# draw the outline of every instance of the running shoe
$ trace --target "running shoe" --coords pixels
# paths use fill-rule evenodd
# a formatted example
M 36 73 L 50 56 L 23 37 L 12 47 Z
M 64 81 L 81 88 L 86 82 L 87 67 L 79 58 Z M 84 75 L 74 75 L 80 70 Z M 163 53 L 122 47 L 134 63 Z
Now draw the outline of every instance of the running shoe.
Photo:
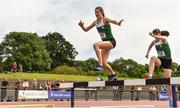
M 152 77 L 147 73 L 145 73 L 144 76 L 144 78 L 148 79 L 152 79 Z
M 98 66 L 97 65 L 95 69 L 101 71 L 105 70 L 104 69 L 104 67 L 99 65 Z
M 116 75 L 114 74 L 115 75 L 112 74 L 110 75 L 108 75 L 108 81 L 116 81 L 117 79 Z

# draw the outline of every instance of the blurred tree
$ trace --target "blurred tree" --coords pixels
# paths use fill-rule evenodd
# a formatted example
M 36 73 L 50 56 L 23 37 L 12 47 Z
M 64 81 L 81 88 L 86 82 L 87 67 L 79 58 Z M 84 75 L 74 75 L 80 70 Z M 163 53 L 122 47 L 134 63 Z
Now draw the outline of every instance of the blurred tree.
M 180 65 L 178 65 L 177 70 L 178 71 L 180 71 Z
M 11 33 L 7 34 L 1 44 L 1 45 L 3 48 L 0 52 L 1 57 L 3 57 L 4 62 L 7 67 L 4 68 L 7 70 L 12 62 L 16 60 L 17 64 L 22 64 L 23 66 L 23 70 L 28 71 L 39 71 L 50 70 L 51 68 L 50 69 L 51 60 L 48 53 L 45 49 L 43 40 L 41 38 L 40 39 L 36 33 L 17 32 L 9 32 Z
M 178 64 L 174 62 L 172 64 L 172 69 L 175 73 L 176 72 L 178 68 Z
M 75 58 L 75 57 L 78 53 L 70 42 L 66 41 L 64 37 L 60 33 L 56 32 L 52 32 L 54 33 L 49 33 L 45 36 L 42 37 L 45 42 L 46 49 L 49 53 L 52 60 L 52 62 L 51 67 L 54 68 L 61 65 L 65 64 L 69 65 L 67 64 L 73 64 L 71 63 Z
M 92 71 L 96 69 L 94 68 L 98 65 L 98 61 L 93 58 L 90 58 L 84 61 L 77 61 L 79 60 L 74 61 L 74 62 L 73 66 L 78 67 L 79 67 L 85 72 Z
M 129 76 L 129 77 L 140 78 L 138 77 L 143 77 L 143 75 L 146 71 L 147 73 L 146 68 L 144 65 L 139 64 L 133 60 L 131 59 L 126 59 L 128 60 L 121 58 L 119 59 L 117 59 L 114 61 L 113 62 L 111 65 L 112 65 L 113 69 L 119 72 L 119 74 L 125 74 Z

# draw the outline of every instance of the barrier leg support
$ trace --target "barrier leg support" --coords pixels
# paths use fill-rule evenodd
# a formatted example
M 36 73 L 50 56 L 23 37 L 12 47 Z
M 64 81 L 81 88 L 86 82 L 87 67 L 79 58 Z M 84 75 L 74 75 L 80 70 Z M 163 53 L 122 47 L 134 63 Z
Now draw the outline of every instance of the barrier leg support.
M 71 108 L 74 108 L 74 88 L 71 88 Z
M 172 85 L 172 92 L 173 104 L 173 108 L 177 108 L 177 99 L 176 86 L 174 85 Z

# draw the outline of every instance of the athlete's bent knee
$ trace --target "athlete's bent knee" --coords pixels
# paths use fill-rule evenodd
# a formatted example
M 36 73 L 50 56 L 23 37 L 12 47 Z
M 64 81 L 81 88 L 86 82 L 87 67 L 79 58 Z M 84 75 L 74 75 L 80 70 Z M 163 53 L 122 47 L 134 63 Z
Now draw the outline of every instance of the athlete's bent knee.
M 157 58 L 158 57 L 152 56 L 151 59 L 151 61 L 155 61 Z
M 93 45 L 94 49 L 100 48 L 99 47 L 97 43 L 96 43 L 94 44 Z

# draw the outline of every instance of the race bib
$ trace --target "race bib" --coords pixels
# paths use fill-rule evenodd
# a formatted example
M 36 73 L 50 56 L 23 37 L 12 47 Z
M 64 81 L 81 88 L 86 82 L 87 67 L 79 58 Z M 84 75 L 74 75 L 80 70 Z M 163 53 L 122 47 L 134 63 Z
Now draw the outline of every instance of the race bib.
M 159 57 L 161 57 L 165 56 L 165 52 L 163 51 L 159 51 L 157 52 Z
M 102 39 L 106 38 L 106 37 L 105 33 L 101 32 L 102 33 L 99 33 Z

